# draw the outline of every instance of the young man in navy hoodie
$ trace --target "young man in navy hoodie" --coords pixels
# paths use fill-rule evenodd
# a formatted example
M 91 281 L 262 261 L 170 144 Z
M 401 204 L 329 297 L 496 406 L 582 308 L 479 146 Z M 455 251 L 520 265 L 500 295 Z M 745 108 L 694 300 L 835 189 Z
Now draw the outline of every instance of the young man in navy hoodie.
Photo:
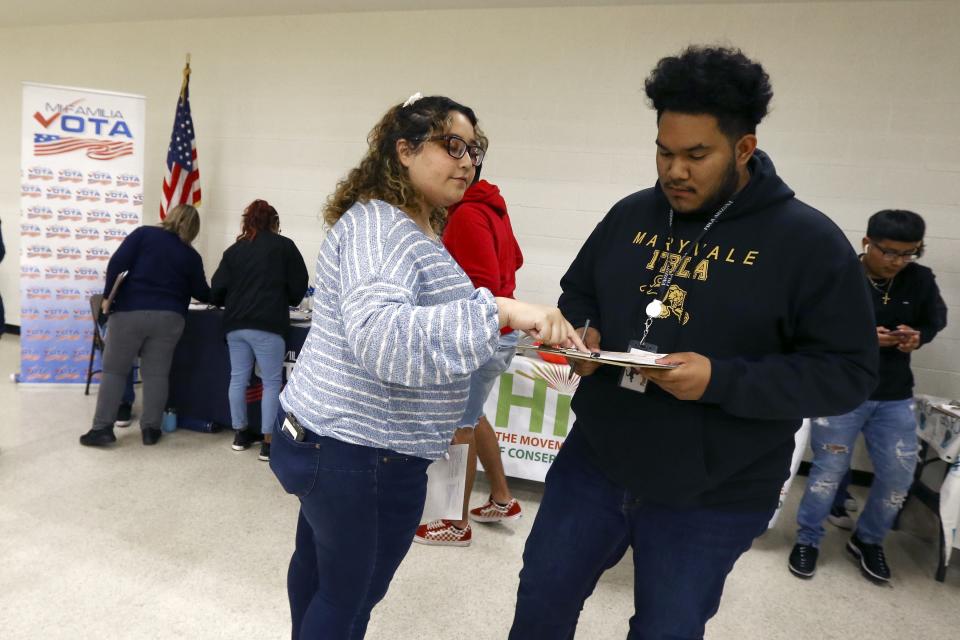
M 773 92 L 764 69 L 735 49 L 690 47 L 678 56 L 661 59 L 646 82 L 646 92 L 657 114 L 657 185 L 618 201 L 589 237 L 561 282 L 560 308 L 575 327 L 585 327 L 588 347 L 625 352 L 636 346 L 666 354 L 659 362 L 678 366 L 668 370 L 644 370 L 646 382 L 617 367 L 577 364 L 582 380 L 573 400 L 576 423 L 547 475 L 543 499 L 524 552 L 512 640 L 572 638 L 581 608 L 602 573 L 633 547 L 635 603 L 628 639 L 702 638 L 706 622 L 717 612 L 726 577 L 738 558 L 766 528 L 787 477 L 797 429 L 805 416 L 842 414 L 863 402 L 876 384 L 876 338 L 867 290 L 856 254 L 839 228 L 820 212 L 797 200 L 757 144 L 756 127 L 765 115 Z

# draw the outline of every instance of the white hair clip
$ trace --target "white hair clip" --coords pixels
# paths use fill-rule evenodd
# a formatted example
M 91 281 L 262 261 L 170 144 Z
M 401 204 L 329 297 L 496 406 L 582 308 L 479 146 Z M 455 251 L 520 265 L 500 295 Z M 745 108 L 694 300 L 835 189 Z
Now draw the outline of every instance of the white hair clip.
M 423 97 L 420 92 L 416 92 L 409 97 L 403 104 L 402 107 L 404 108 L 412 105 Z

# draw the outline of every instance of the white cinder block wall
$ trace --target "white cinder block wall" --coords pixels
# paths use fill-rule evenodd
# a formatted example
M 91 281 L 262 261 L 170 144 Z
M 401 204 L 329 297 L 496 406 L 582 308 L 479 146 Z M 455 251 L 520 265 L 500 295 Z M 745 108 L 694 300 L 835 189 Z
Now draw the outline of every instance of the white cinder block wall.
M 952 2 L 847 2 L 685 5 L 678 2 L 633 7 L 365 13 L 0 29 L 0 159 L 0 207 L 9 257 L 0 267 L 0 286 L 11 323 L 18 323 L 19 112 L 22 80 L 146 94 L 147 100 L 146 220 L 155 221 L 166 150 L 185 52 L 193 55 L 192 105 L 197 129 L 203 196 L 203 227 L 198 244 L 209 275 L 237 231 L 241 209 L 254 197 L 266 198 L 281 211 L 283 232 L 295 239 L 311 265 L 324 233 L 316 213 L 335 182 L 361 157 L 367 132 L 384 109 L 415 91 L 445 93 L 475 107 L 492 142 L 484 177 L 502 185 L 527 261 L 519 276 L 519 298 L 555 302 L 560 277 L 589 231 L 615 200 L 654 181 L 654 114 L 645 104 L 641 82 L 658 59 L 692 42 L 721 42 L 738 46 L 767 66 L 775 91 L 772 113 L 759 131 L 760 140 L 798 196 L 832 216 L 858 247 L 868 215 L 887 206 L 919 211 L 929 223 L 927 264 L 933 267 L 955 320 L 934 344 L 915 355 L 919 391 L 960 398 L 960 94 L 960 3 Z

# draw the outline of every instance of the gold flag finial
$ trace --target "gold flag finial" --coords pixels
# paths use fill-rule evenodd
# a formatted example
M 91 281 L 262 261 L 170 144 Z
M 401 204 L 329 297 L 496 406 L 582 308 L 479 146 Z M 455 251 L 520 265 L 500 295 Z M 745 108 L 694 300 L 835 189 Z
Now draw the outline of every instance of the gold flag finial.
M 191 71 L 190 66 L 190 62 L 191 54 L 187 52 L 186 57 L 186 63 L 183 72 L 183 77 L 180 94 L 180 99 L 181 103 L 184 100 Z

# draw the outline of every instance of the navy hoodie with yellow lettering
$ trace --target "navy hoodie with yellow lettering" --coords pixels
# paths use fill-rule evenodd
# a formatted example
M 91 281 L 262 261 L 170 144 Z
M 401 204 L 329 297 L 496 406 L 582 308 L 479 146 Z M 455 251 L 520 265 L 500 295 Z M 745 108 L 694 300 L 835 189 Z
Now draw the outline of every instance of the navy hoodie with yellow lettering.
M 576 415 L 575 430 L 585 437 L 593 462 L 612 480 L 645 501 L 676 506 L 711 506 L 739 509 L 775 508 L 789 468 L 795 433 L 804 417 L 842 415 L 865 401 L 875 386 L 878 348 L 867 284 L 855 252 L 839 228 L 823 214 L 796 199 L 792 190 L 778 177 L 769 156 L 758 150 L 749 163 L 750 181 L 685 260 L 679 259 L 713 214 L 675 216 L 673 241 L 668 239 L 668 204 L 658 184 L 618 201 L 593 231 L 561 282 L 560 310 L 578 328 L 587 321 L 600 331 L 603 350 L 625 351 L 642 333 L 646 305 L 656 296 L 665 264 L 679 268 L 666 294 L 668 317 L 654 320 L 648 339 L 662 353 L 692 351 L 711 358 L 712 375 L 700 401 L 680 401 L 651 383 L 644 394 L 619 387 L 621 368 L 605 366 L 582 380 L 571 405 Z

